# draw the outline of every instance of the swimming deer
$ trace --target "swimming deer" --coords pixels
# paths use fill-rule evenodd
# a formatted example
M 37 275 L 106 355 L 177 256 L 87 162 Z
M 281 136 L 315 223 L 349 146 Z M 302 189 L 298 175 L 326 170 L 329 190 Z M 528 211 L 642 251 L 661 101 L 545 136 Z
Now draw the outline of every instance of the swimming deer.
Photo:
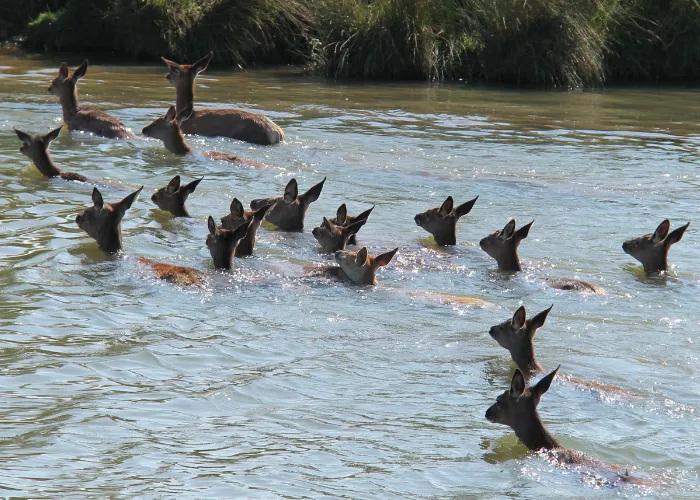
M 347 215 L 347 208 L 345 204 L 342 204 L 337 210 L 335 217 L 328 220 L 332 224 L 342 226 L 347 226 L 358 220 L 367 219 L 373 210 L 374 206 L 354 217 Z M 349 245 L 357 245 L 356 235 L 352 234 L 346 243 Z
M 356 234 L 359 230 L 367 221 L 367 219 L 360 219 L 347 226 L 343 226 L 332 224 L 325 216 L 321 225 L 312 230 L 312 234 L 319 243 L 323 251 L 327 253 L 331 253 L 345 249 L 350 237 Z
M 242 223 L 236 230 L 230 230 L 221 228 L 217 228 L 213 217 L 209 215 L 208 222 L 209 235 L 207 235 L 206 244 L 209 250 L 216 269 L 231 269 L 235 249 L 240 240 L 244 238 L 253 220 Z
M 235 197 L 230 206 L 230 213 L 221 218 L 221 225 L 223 229 L 235 230 L 243 224 L 250 223 L 249 227 L 246 234 L 238 243 L 235 248 L 234 256 L 239 257 L 252 256 L 255 243 L 257 230 L 261 222 L 271 205 L 265 205 L 254 211 L 245 211 L 241 202 Z
M 439 246 L 452 245 L 456 245 L 456 225 L 459 219 L 470 212 L 478 198 L 478 196 L 472 200 L 466 202 L 454 208 L 454 202 L 452 197 L 448 196 L 441 206 L 430 209 L 422 213 L 417 214 L 414 218 L 416 224 L 432 234 L 436 242 Z
M 548 390 L 559 369 L 558 368 L 546 375 L 533 386 L 526 387 L 525 378 L 520 370 L 516 369 L 512 379 L 510 389 L 505 391 L 496 399 L 496 403 L 487 409 L 484 417 L 491 422 L 506 425 L 512 428 L 521 442 L 532 451 L 542 452 L 561 465 L 576 465 L 591 468 L 609 470 L 615 472 L 614 482 L 620 481 L 641 484 L 649 484 L 643 480 L 630 476 L 628 472 L 624 475 L 619 474 L 620 467 L 608 464 L 575 450 L 563 448 L 545 428 L 537 411 L 538 406 L 541 398 Z
M 213 137 L 222 136 L 262 145 L 272 145 L 284 140 L 284 134 L 281 128 L 264 115 L 235 109 L 205 109 L 194 111 L 181 125 L 184 133 Z M 213 51 L 192 65 L 181 65 L 161 57 L 169 69 L 166 79 L 176 88 L 176 107 L 178 113 L 187 108 L 194 105 L 194 90 L 196 76 L 207 68 L 213 56 Z
M 189 195 L 194 192 L 196 188 L 203 178 L 197 179 L 185 185 L 181 185 L 180 175 L 176 175 L 166 186 L 159 189 L 152 195 L 151 200 L 162 210 L 167 211 L 177 217 L 191 217 L 185 205 L 185 203 Z
M 32 136 L 18 129 L 14 129 L 15 133 L 23 143 L 19 151 L 32 160 L 37 169 L 46 177 L 59 177 L 65 180 L 86 182 L 88 178 L 79 174 L 68 172 L 64 172 L 54 164 L 49 151 L 49 147 L 51 142 L 59 136 L 62 126 L 51 131 L 44 135 L 36 135 Z
M 398 250 L 398 248 L 374 257 L 369 255 L 366 246 L 356 252 L 339 251 L 335 253 L 335 260 L 340 265 L 340 269 L 344 275 L 356 284 L 361 285 L 377 285 L 376 277 L 376 273 L 379 267 L 386 266 L 392 259 Z
M 479 241 L 480 246 L 486 253 L 497 261 L 499 269 L 506 271 L 515 272 L 522 270 L 518 254 L 518 248 L 521 241 L 527 237 L 534 220 L 516 231 L 516 224 L 515 219 L 511 219 L 502 230 L 497 231 Z M 600 294 L 606 293 L 603 289 L 591 283 L 581 280 L 566 278 L 556 278 L 546 277 L 545 280 L 550 287 L 557 289 L 568 290 L 585 293 Z
M 154 261 L 150 259 L 139 256 L 138 261 L 143 264 L 151 267 L 157 278 L 182 286 L 204 286 L 204 279 L 202 273 L 192 268 Z
M 266 220 L 273 224 L 283 231 L 302 231 L 304 227 L 304 220 L 306 212 L 310 204 L 316 201 L 320 195 L 326 179 L 325 176 L 322 181 L 309 189 L 306 193 L 299 195 L 297 182 L 295 178 L 291 179 L 285 188 L 284 195 L 280 197 L 273 198 L 257 199 L 251 201 L 250 205 L 251 209 L 256 210 L 265 205 L 273 205 L 267 213 Z
M 132 205 L 142 190 L 143 186 L 119 202 L 113 203 L 105 203 L 99 190 L 95 187 L 92 192 L 93 207 L 89 207 L 76 217 L 76 224 L 90 236 L 96 240 L 100 248 L 107 252 L 116 252 L 122 249 L 122 240 L 121 221 L 127 211 Z
M 622 246 L 624 252 L 630 255 L 643 264 L 644 271 L 648 274 L 660 273 L 667 270 L 668 266 L 667 258 L 670 247 L 674 244 L 681 240 L 690 223 L 680 227 L 669 233 L 670 227 L 670 221 L 666 218 L 656 229 L 654 233 L 635 238 L 624 242 Z
M 52 82 L 48 89 L 49 93 L 59 97 L 63 114 L 63 119 L 69 130 L 84 131 L 108 138 L 125 139 L 133 137 L 132 132 L 118 119 L 100 110 L 96 110 L 79 106 L 77 84 L 80 78 L 85 76 L 88 66 L 87 58 L 71 75 L 65 62 L 61 64 L 58 75 Z
M 175 106 L 171 106 L 163 116 L 154 120 L 151 124 L 143 128 L 142 133 L 149 137 L 161 140 L 166 148 L 171 152 L 178 155 L 183 156 L 192 152 L 191 148 L 186 142 L 180 126 L 191 112 L 191 108 L 187 108 L 176 114 Z M 257 166 L 259 165 L 255 162 L 248 160 L 229 154 L 210 151 L 203 151 L 202 154 L 208 159 L 233 163 L 241 163 Z

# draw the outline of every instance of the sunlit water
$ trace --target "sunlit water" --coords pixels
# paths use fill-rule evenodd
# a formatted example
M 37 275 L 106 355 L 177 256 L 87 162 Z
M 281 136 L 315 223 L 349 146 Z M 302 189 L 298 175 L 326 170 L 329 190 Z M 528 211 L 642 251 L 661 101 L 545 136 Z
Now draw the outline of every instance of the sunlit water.
M 198 106 L 262 110 L 286 130 L 286 143 L 264 148 L 224 139 L 190 137 L 194 149 L 223 151 L 266 163 L 269 169 L 234 167 L 199 156 L 176 158 L 154 140 L 124 142 L 65 132 L 50 147 L 58 166 L 101 182 L 105 201 L 116 201 L 141 184 L 145 191 L 123 220 L 125 252 L 108 257 L 73 222 L 76 214 L 90 204 L 91 185 L 43 178 L 22 154 L 12 127 L 42 134 L 61 123 L 60 105 L 46 90 L 61 60 L 0 54 L 0 454 L 0 495 L 54 497 L 68 493 L 120 498 L 309 497 L 382 498 L 608 496 L 694 497 L 700 493 L 699 331 L 700 95 L 696 90 L 633 89 L 578 93 L 518 91 L 429 84 L 347 84 L 321 81 L 284 71 L 206 72 L 198 81 Z M 539 406 L 544 423 L 564 445 L 633 469 L 658 487 L 598 485 L 597 477 L 556 467 L 521 446 L 509 428 L 487 422 L 483 412 L 509 384 L 514 367 L 508 354 L 488 336 L 489 327 L 510 317 L 521 303 L 532 313 L 555 306 L 534 340 L 541 365 L 582 379 L 613 384 L 642 395 L 633 399 L 580 390 L 564 381 L 555 382 Z M 232 272 L 214 272 L 205 242 L 207 215 L 224 216 L 234 195 L 242 200 L 279 195 L 293 175 L 303 190 L 328 176 L 323 193 L 307 214 L 305 233 L 289 234 L 260 229 L 254 258 L 239 260 Z M 399 246 L 398 257 L 378 274 L 380 287 L 361 287 L 305 276 L 305 267 L 332 262 L 318 251 L 310 229 L 346 201 L 351 215 L 377 205 L 358 238 L 373 254 Z M 110 111 L 137 132 L 175 101 L 162 64 L 149 66 L 91 66 L 80 84 L 82 103 Z M 652 232 L 665 217 L 676 227 L 691 220 L 690 229 L 670 253 L 670 277 L 645 279 L 640 265 L 620 249 L 624 239 Z M 474 209 L 458 224 L 458 245 L 439 252 L 413 220 L 415 213 L 440 204 L 448 194 L 460 203 L 480 195 Z M 511 219 L 536 222 L 519 251 L 526 271 L 514 276 L 502 275 L 477 241 Z M 176 175 L 205 178 L 187 202 L 193 219 L 174 219 L 151 204 L 149 195 Z M 195 267 L 208 275 L 205 289 L 184 289 L 155 279 L 137 256 Z M 578 277 L 607 289 L 607 296 L 586 296 L 546 288 L 544 276 Z M 426 290 L 482 299 L 493 306 L 451 305 L 426 297 Z M 73 69 L 82 58 L 67 60 Z

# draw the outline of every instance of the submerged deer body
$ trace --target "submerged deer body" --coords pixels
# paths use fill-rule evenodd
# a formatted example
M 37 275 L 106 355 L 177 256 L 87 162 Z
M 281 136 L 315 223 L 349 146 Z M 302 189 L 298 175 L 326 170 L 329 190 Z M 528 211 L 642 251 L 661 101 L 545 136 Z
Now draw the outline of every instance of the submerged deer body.
M 607 464 L 597 459 L 588 456 L 579 451 L 563 448 L 545 428 L 537 411 L 537 407 L 543 394 L 548 390 L 559 369 L 557 368 L 537 382 L 534 386 L 526 387 L 524 376 L 518 368 L 514 374 L 511 383 L 510 389 L 503 392 L 497 399 L 495 404 L 488 408 L 484 417 L 491 422 L 506 425 L 512 428 L 520 441 L 532 451 L 539 451 L 545 453 L 561 465 L 575 465 L 598 469 L 605 469 L 615 472 L 615 482 L 620 481 L 633 483 L 646 484 L 642 480 L 617 473 L 620 467 Z
M 347 215 L 347 206 L 343 203 L 338 209 L 336 213 L 336 217 L 329 219 L 329 222 L 334 225 L 346 227 L 357 221 L 364 219 L 366 220 L 374 209 L 374 206 L 354 217 Z M 352 234 L 346 243 L 349 245 L 357 245 L 356 235 Z
M 269 145 L 276 144 L 284 140 L 284 134 L 281 128 L 264 115 L 235 109 L 204 109 L 194 111 L 181 125 L 184 133 L 213 137 L 222 136 L 262 145 Z M 194 106 L 194 90 L 196 76 L 207 68 L 213 56 L 213 51 L 206 56 L 191 65 L 181 65 L 163 58 L 169 69 L 166 79 L 176 88 L 176 105 L 178 114 L 186 108 Z
M 103 111 L 91 109 L 79 106 L 77 84 L 79 79 L 85 76 L 88 66 L 87 58 L 71 75 L 65 62 L 61 64 L 58 75 L 52 82 L 48 89 L 49 93 L 58 96 L 61 104 L 64 123 L 68 126 L 69 130 L 84 131 L 108 138 L 125 139 L 133 137 L 131 131 L 118 119 Z
M 332 253 L 340 250 L 344 250 L 350 238 L 356 234 L 359 230 L 367 221 L 367 219 L 360 219 L 347 226 L 342 226 L 331 223 L 325 216 L 321 225 L 313 229 L 312 233 L 314 237 L 319 243 L 323 251 L 327 253 Z
M 197 179 L 187 184 L 181 185 L 180 175 L 176 175 L 167 186 L 159 189 L 152 195 L 151 200 L 162 210 L 167 211 L 177 217 L 191 217 L 185 205 L 185 203 L 189 195 L 194 192 L 196 188 L 203 178 Z
M 37 169 L 46 177 L 59 177 L 65 180 L 81 181 L 83 182 L 88 181 L 86 177 L 82 175 L 69 172 L 64 172 L 54 164 L 49 151 L 50 144 L 60 133 L 62 127 L 58 127 L 44 135 L 38 135 L 32 136 L 15 128 L 14 130 L 19 139 L 24 143 L 20 148 L 20 152 L 32 160 Z
M 266 205 L 272 205 L 268 211 L 265 219 L 284 231 L 302 231 L 304 227 L 304 223 L 305 215 L 310 204 L 316 201 L 320 195 L 324 185 L 326 178 L 322 181 L 311 188 L 305 194 L 298 195 L 298 187 L 296 179 L 292 178 L 285 188 L 284 195 L 280 197 L 259 199 L 252 200 L 250 204 L 251 209 L 256 210 Z
M 339 251 L 335 253 L 335 259 L 344 275 L 354 283 L 360 285 L 377 285 L 376 277 L 376 273 L 379 267 L 386 266 L 392 259 L 398 250 L 398 248 L 374 257 L 369 255 L 367 249 L 364 247 L 357 252 L 353 252 Z
M 235 197 L 230 206 L 230 213 L 220 219 L 222 228 L 233 231 L 237 229 L 242 225 L 249 224 L 246 235 L 239 241 L 235 248 L 234 257 L 243 257 L 252 255 L 256 239 L 256 234 L 261 222 L 271 205 L 265 205 L 254 211 L 245 211 L 241 202 Z
M 166 148 L 171 152 L 182 157 L 192 152 L 191 148 L 184 138 L 180 125 L 191 112 L 191 108 L 186 109 L 180 113 L 176 113 L 175 107 L 171 106 L 163 116 L 154 120 L 151 124 L 143 128 L 142 133 L 149 137 L 161 140 Z M 255 166 L 256 163 L 236 156 L 223 153 L 208 151 L 203 151 L 202 154 L 209 159 L 234 163 L 241 163 Z
M 157 262 L 147 258 L 139 257 L 138 261 L 143 264 L 147 265 L 151 268 L 158 278 L 182 286 L 203 286 L 204 282 L 202 273 L 192 268 L 188 267 L 169 264 L 167 263 Z
M 499 268 L 504 271 L 517 272 L 522 270 L 518 254 L 518 248 L 522 240 L 526 238 L 534 221 L 522 227 L 516 231 L 516 224 L 515 219 L 511 219 L 502 230 L 496 231 L 480 241 L 480 247 L 490 256 L 496 260 Z M 605 294 L 604 290 L 594 284 L 581 280 L 566 278 L 552 278 L 548 277 L 544 279 L 550 287 L 557 289 L 592 294 Z
M 88 208 L 76 217 L 76 224 L 88 234 L 97 241 L 99 247 L 106 252 L 116 252 L 122 249 L 122 240 L 121 221 L 127 211 L 132 205 L 144 186 L 127 196 L 119 202 L 109 203 L 104 202 L 101 194 L 97 188 L 93 188 L 92 195 L 93 207 Z
M 670 229 L 670 221 L 666 218 L 657 228 L 653 234 L 649 234 L 633 239 L 624 242 L 622 246 L 624 252 L 632 256 L 643 264 L 644 271 L 648 274 L 660 273 L 667 270 L 668 266 L 668 253 L 671 246 L 681 240 L 690 223 L 680 227 L 669 233 Z
M 244 238 L 252 221 L 245 222 L 234 230 L 230 230 L 221 228 L 217 228 L 213 217 L 209 216 L 208 221 L 209 234 L 207 235 L 206 244 L 209 250 L 216 269 L 232 269 L 232 261 L 236 247 L 240 240 Z
M 449 196 L 441 206 L 430 209 L 422 213 L 418 214 L 414 217 L 416 224 L 432 234 L 436 242 L 439 246 L 452 245 L 456 245 L 456 225 L 459 219 L 470 212 L 478 198 L 478 196 L 472 200 L 468 201 L 461 205 L 454 207 L 453 197 Z

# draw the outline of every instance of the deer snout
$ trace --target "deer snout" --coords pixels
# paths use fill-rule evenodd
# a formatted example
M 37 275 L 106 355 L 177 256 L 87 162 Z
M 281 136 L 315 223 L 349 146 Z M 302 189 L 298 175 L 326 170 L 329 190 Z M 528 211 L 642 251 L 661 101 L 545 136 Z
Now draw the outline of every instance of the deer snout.
M 318 238 L 319 227 L 315 227 L 312 231 L 312 235 L 316 238 Z
M 334 257 L 336 262 L 339 263 L 341 262 L 342 256 L 344 252 L 342 251 L 336 251 Z
M 155 203 L 157 203 L 157 193 L 154 193 L 151 197 L 151 201 Z
M 481 239 L 479 243 L 481 249 L 483 250 L 487 249 L 485 248 L 488 242 L 488 237 Z
M 622 243 L 622 248 L 625 253 L 629 253 L 630 245 L 631 244 L 627 241 L 626 241 Z
M 489 407 L 486 412 L 485 414 L 485 418 L 491 422 L 495 423 L 493 412 L 493 407 Z
M 82 229 L 82 214 L 78 214 L 75 219 L 76 224 Z
M 495 327 L 491 327 L 489 331 L 489 335 L 493 338 L 495 339 Z
M 414 218 L 416 225 L 421 226 L 421 224 L 422 214 L 416 214 Z

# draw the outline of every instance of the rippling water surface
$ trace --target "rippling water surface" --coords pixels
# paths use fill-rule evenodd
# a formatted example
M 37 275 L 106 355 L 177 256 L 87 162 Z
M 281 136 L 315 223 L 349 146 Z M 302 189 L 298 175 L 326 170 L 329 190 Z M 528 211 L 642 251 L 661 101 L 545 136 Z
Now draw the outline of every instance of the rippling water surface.
M 0 458 L 1 496 L 55 497 L 69 493 L 118 498 L 311 497 L 377 498 L 611 496 L 695 497 L 700 494 L 699 332 L 700 252 L 699 92 L 695 90 L 631 89 L 579 93 L 517 91 L 428 84 L 346 84 L 321 81 L 284 71 L 206 72 L 198 81 L 198 105 L 262 110 L 285 129 L 287 141 L 276 147 L 258 147 L 227 139 L 190 137 L 193 148 L 231 153 L 266 163 L 266 170 L 234 167 L 199 156 L 175 157 L 154 140 L 124 142 L 65 132 L 50 147 L 59 167 L 101 181 L 105 201 L 115 201 L 142 184 L 145 192 L 123 219 L 125 252 L 108 257 L 75 225 L 74 217 L 90 203 L 91 185 L 43 178 L 22 154 L 12 127 L 42 134 L 61 123 L 60 105 L 46 90 L 61 61 L 6 53 L 0 55 Z M 639 396 L 625 397 L 581 390 L 563 380 L 554 383 L 538 408 L 547 428 L 565 445 L 634 470 L 658 485 L 610 487 L 594 475 L 555 467 L 523 447 L 508 428 L 487 422 L 483 412 L 509 384 L 514 367 L 508 354 L 488 336 L 489 327 L 509 318 L 521 303 L 532 313 L 555 306 L 534 340 L 541 365 L 580 379 L 614 384 Z M 292 176 L 303 190 L 329 176 L 320 199 L 309 208 L 305 233 L 287 234 L 260 228 L 255 257 L 239 260 L 232 272 L 215 272 L 205 245 L 207 215 L 224 216 L 234 195 L 242 200 L 279 195 Z M 345 201 L 351 214 L 377 206 L 358 238 L 373 254 L 399 246 L 398 257 L 378 274 L 381 287 L 361 287 L 305 276 L 305 267 L 331 262 L 317 248 L 310 229 Z M 108 110 L 137 132 L 175 101 L 162 66 L 99 65 L 97 59 L 80 84 L 82 103 Z M 690 229 L 669 254 L 673 268 L 666 279 L 646 279 L 639 264 L 621 250 L 622 240 L 652 232 L 665 217 L 676 227 L 691 220 Z M 474 209 L 458 224 L 458 245 L 440 251 L 413 221 L 414 214 L 439 204 L 449 194 L 459 203 L 480 195 Z M 519 249 L 525 271 L 505 276 L 478 246 L 479 240 L 511 219 L 535 223 Z M 150 194 L 176 174 L 204 180 L 187 202 L 193 219 L 173 219 L 150 203 Z M 208 275 L 205 289 L 186 289 L 155 280 L 138 256 L 194 267 Z M 608 295 L 588 296 L 546 288 L 545 276 L 577 277 L 604 287 Z M 481 308 L 435 299 L 429 290 L 490 302 Z

